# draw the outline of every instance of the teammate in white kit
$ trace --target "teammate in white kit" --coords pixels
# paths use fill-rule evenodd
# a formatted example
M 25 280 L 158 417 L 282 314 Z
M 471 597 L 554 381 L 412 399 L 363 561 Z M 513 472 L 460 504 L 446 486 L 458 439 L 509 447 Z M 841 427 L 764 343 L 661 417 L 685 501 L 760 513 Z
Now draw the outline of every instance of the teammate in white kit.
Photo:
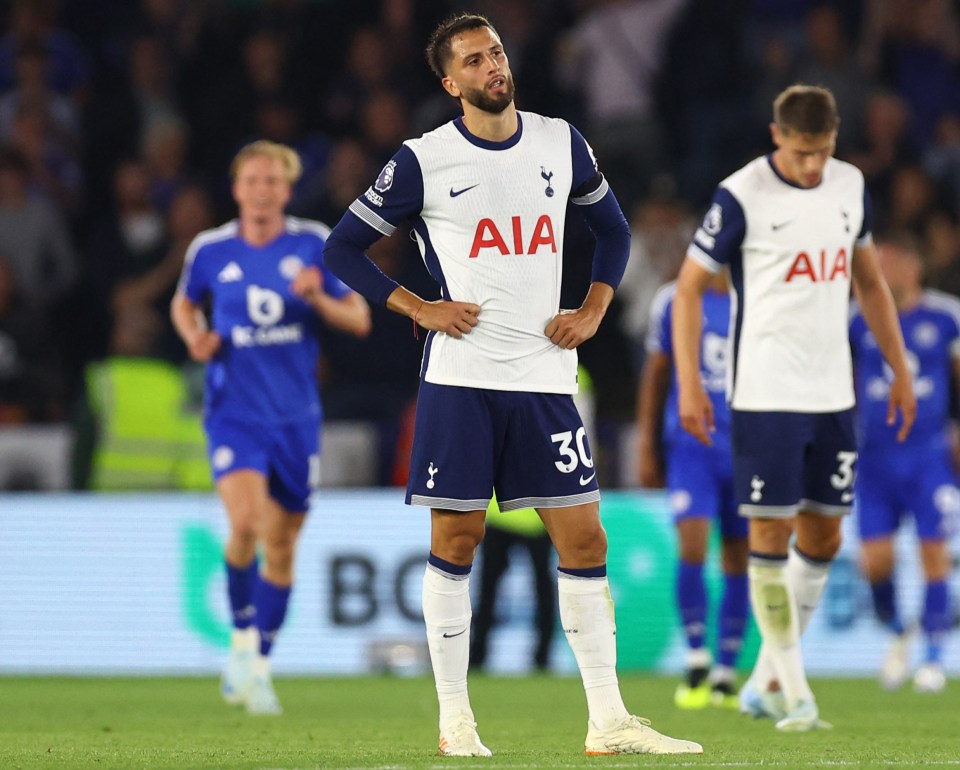
M 324 254 L 331 269 L 356 290 L 430 330 L 425 347 L 407 503 L 431 507 L 431 549 L 423 585 L 423 610 L 439 700 L 440 754 L 488 757 L 491 752 L 481 743 L 467 692 L 470 622 L 469 575 L 476 547 L 483 538 L 486 507 L 495 488 L 502 511 L 536 507 L 559 554 L 559 596 L 561 623 L 580 667 L 588 702 L 587 754 L 700 753 L 700 745 L 663 736 L 624 708 L 615 671 L 616 643 L 613 605 L 606 576 L 606 537 L 600 522 L 596 473 L 583 425 L 571 398 L 576 391 L 577 346 L 594 335 L 621 278 L 629 250 L 629 228 L 583 137 L 566 122 L 515 110 L 513 78 L 500 39 L 487 18 L 463 13 L 444 21 L 432 34 L 426 56 L 447 93 L 461 102 L 464 116 L 404 144 L 332 232 Z M 427 302 L 385 277 L 362 252 L 405 220 L 411 222 L 427 268 L 440 285 L 442 299 Z M 580 308 L 563 313 L 559 308 L 565 211 L 569 201 L 580 207 L 597 240 L 591 285 Z
M 764 640 L 753 675 L 741 690 L 741 710 L 776 719 L 778 730 L 803 731 L 824 726 L 803 669 L 799 638 L 820 598 L 831 562 L 840 547 L 840 518 L 850 511 L 857 454 L 853 428 L 854 391 L 847 328 L 851 283 L 856 287 L 865 319 L 893 373 L 885 419 L 893 426 L 899 410 L 898 439 L 904 441 L 914 421 L 916 405 L 894 302 L 877 265 L 870 228 L 870 203 L 860 170 L 833 157 L 839 121 L 832 93 L 823 88 L 795 84 L 776 97 L 771 131 L 776 150 L 769 156 L 757 158 L 722 182 L 683 262 L 674 300 L 674 349 L 679 385 L 679 413 L 685 429 L 709 445 L 714 411 L 700 380 L 699 353 L 703 294 L 717 270 L 729 264 L 735 302 L 731 322 L 733 356 L 728 375 L 728 397 L 731 403 L 735 490 L 741 514 L 749 518 L 750 563 L 748 568 L 752 609 Z
M 228 592 L 234 628 L 230 655 L 221 683 L 223 698 L 256 714 L 280 714 L 280 705 L 273 688 L 268 657 L 287 610 L 293 579 L 294 550 L 319 470 L 321 409 L 316 376 L 320 323 L 362 336 L 370 330 L 369 306 L 324 267 L 321 254 L 328 228 L 320 223 L 283 216 L 301 166 L 297 153 L 283 145 L 260 140 L 241 149 L 233 163 L 233 194 L 239 208 L 239 219 L 198 235 L 188 248 L 182 278 L 171 307 L 172 320 L 194 360 L 207 363 L 204 423 L 215 482 L 231 523 L 225 550 Z M 211 315 L 209 329 L 199 311 L 208 301 Z M 258 567 L 257 544 L 262 545 L 263 565 Z

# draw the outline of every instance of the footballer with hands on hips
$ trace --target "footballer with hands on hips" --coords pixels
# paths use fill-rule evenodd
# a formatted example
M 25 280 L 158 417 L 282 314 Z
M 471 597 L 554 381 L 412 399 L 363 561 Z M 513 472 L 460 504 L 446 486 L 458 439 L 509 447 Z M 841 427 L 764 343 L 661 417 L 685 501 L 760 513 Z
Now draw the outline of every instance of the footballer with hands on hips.
M 606 537 L 599 519 L 599 487 L 583 424 L 571 397 L 577 390 L 577 346 L 595 334 L 622 276 L 629 250 L 629 227 L 583 136 L 565 121 L 516 110 L 510 65 L 497 31 L 484 16 L 464 13 L 449 18 L 436 28 L 427 47 L 427 59 L 445 91 L 462 105 L 463 116 L 402 145 L 370 188 L 351 205 L 327 242 L 326 259 L 333 271 L 368 299 L 407 316 L 430 332 L 425 345 L 406 502 L 431 508 L 431 547 L 423 582 L 423 611 L 439 703 L 440 755 L 491 756 L 480 740 L 467 690 L 471 614 L 469 579 L 475 551 L 484 534 L 485 511 L 495 488 L 501 511 L 536 507 L 559 554 L 558 587 L 561 622 L 580 668 L 589 709 L 586 754 L 701 753 L 701 745 L 664 736 L 625 709 L 615 672 L 616 642 L 613 606 L 606 575 Z M 427 269 L 440 285 L 441 299 L 427 302 L 383 275 L 362 252 L 378 239 L 392 234 L 403 221 L 410 222 Z M 559 306 L 564 228 L 568 201 L 580 209 L 596 237 L 591 285 L 580 308 L 561 314 Z

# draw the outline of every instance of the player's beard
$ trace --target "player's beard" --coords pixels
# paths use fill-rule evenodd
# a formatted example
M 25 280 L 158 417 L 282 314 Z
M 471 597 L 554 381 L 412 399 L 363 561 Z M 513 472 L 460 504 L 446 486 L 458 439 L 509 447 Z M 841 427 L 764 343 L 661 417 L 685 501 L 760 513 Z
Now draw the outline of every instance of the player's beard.
M 462 92 L 463 98 L 474 107 L 493 114 L 500 114 L 512 103 L 515 95 L 515 85 L 511 73 L 505 76 L 506 91 L 501 95 L 488 95 L 485 89 L 467 89 Z

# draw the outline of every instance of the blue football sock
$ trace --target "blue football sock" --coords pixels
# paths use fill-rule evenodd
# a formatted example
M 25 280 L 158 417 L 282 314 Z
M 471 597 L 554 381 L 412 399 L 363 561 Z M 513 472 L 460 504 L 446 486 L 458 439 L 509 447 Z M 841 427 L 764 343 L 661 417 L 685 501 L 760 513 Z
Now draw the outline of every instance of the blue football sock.
M 691 650 L 703 648 L 706 628 L 707 596 L 703 576 L 703 563 L 690 563 L 679 560 L 676 584 L 676 600 L 688 645 Z
M 258 564 L 256 556 L 251 563 L 244 567 L 237 567 L 224 560 L 227 574 L 227 585 L 229 601 L 234 629 L 245 629 L 255 623 L 256 613 L 253 598 L 254 587 L 258 573 Z
M 718 645 L 717 664 L 733 668 L 742 647 L 749 609 L 749 589 L 748 576 L 744 574 L 725 574 L 724 579 L 724 588 L 720 606 L 718 628 Z
M 265 580 L 261 574 L 256 581 L 254 592 L 254 603 L 256 607 L 257 623 L 260 635 L 260 655 L 269 655 L 272 645 L 283 622 L 287 609 L 291 592 L 291 586 L 279 586 Z
M 922 624 L 927 640 L 926 662 L 941 663 L 943 639 L 950 626 L 949 595 L 947 583 L 941 580 L 927 583 L 922 618 Z
M 892 576 L 871 584 L 871 588 L 876 616 L 881 622 L 897 635 L 904 633 L 904 627 L 898 613 L 896 602 L 896 591 Z

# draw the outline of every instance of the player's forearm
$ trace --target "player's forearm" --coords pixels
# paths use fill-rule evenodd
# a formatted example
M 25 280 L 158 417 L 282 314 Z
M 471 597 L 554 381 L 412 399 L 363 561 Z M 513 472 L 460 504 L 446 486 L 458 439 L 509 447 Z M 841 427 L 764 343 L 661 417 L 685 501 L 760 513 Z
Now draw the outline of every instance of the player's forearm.
M 662 432 L 662 421 L 671 372 L 669 358 L 661 353 L 650 353 L 644 366 L 638 391 L 637 417 L 639 432 L 639 440 L 641 451 L 647 451 L 658 454 Z
M 205 328 L 201 323 L 201 318 L 198 307 L 183 294 L 178 292 L 174 297 L 171 303 L 170 317 L 173 325 L 178 334 L 188 347 L 192 345 L 200 334 L 204 332 Z
M 346 284 L 366 298 L 370 303 L 383 305 L 394 290 L 398 287 L 398 283 L 384 274 L 363 251 L 363 247 L 353 241 L 346 232 L 348 228 L 338 225 L 327 239 L 324 251 L 324 261 L 327 267 Z
M 385 304 L 387 309 L 415 320 L 417 314 L 423 307 L 426 301 L 399 284 L 394 291 L 388 296 Z
M 321 291 L 313 304 L 316 311 L 327 325 L 331 327 L 358 337 L 364 337 L 368 335 L 372 327 L 369 306 L 364 298 L 359 294 L 351 293 L 341 298 L 333 298 Z
M 700 340 L 702 332 L 702 294 L 695 286 L 678 284 L 673 301 L 672 316 L 672 339 L 678 386 L 681 391 L 700 386 Z
M 911 376 L 907 362 L 904 342 L 894 300 L 885 282 L 877 281 L 865 286 L 857 286 L 861 304 L 861 310 L 869 328 L 876 340 L 878 347 L 895 375 L 909 380 Z
M 595 316 L 598 324 L 605 315 L 614 296 L 614 287 L 606 283 L 596 281 L 591 283 L 580 309 L 583 312 Z

